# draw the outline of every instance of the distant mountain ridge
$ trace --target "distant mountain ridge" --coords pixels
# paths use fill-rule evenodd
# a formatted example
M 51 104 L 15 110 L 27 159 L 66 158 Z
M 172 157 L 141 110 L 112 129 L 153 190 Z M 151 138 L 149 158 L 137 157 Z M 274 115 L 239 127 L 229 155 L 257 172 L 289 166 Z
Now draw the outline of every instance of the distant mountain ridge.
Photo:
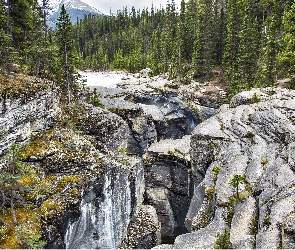
M 80 0 L 53 0 L 51 1 L 50 2 L 50 7 L 51 9 L 49 19 L 49 23 L 48 23 L 50 27 L 55 27 L 55 24 L 60 13 L 61 7 L 64 3 L 64 5 L 68 14 L 70 15 L 72 23 L 75 23 L 76 21 L 84 18 L 84 15 L 92 14 L 97 15 L 102 15 L 104 14 L 95 8 Z

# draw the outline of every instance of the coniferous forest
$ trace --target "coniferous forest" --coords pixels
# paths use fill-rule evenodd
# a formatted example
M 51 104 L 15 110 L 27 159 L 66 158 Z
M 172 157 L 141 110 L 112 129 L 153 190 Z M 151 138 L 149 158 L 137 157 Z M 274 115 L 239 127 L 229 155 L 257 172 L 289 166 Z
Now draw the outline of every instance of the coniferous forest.
M 287 77 L 294 75 L 295 53 L 295 19 L 295 1 L 251 0 L 191 0 L 181 2 L 180 10 L 176 9 L 175 3 L 171 1 L 167 3 L 166 7 L 138 10 L 126 8 L 115 16 L 88 16 L 77 23 L 74 27 L 75 48 L 80 59 L 79 64 L 82 69 L 90 68 L 95 70 L 122 69 L 132 72 L 148 67 L 152 69 L 153 74 L 168 73 L 171 79 L 179 79 L 184 82 L 192 78 L 196 79 L 200 78 L 209 79 L 217 74 L 221 75 L 221 81 L 229 84 L 228 91 L 234 93 L 254 87 L 272 86 L 278 78 Z
M 218 74 L 219 81 L 228 85 L 227 89 L 231 94 L 253 87 L 272 86 L 278 78 L 291 77 L 295 71 L 295 19 L 295 4 L 293 0 L 276 1 L 272 0 L 195 0 L 183 1 L 178 9 L 173 0 L 168 2 L 165 7 L 137 10 L 133 8 L 126 8 L 116 14 L 98 16 L 92 15 L 85 16 L 83 20 L 77 20 L 76 24 L 72 25 L 65 9 L 63 9 L 55 29 L 49 29 L 47 25 L 48 13 L 48 0 L 44 0 L 40 7 L 36 0 L 16 1 L 2 1 L 0 3 L 0 36 L 1 70 L 3 75 L 8 75 L 12 71 L 21 71 L 27 74 L 57 80 L 69 93 L 73 73 L 77 68 L 101 71 L 114 69 L 135 72 L 147 67 L 151 68 L 153 75 L 168 73 L 170 79 L 177 79 L 185 83 L 192 79 L 204 79 L 209 80 Z

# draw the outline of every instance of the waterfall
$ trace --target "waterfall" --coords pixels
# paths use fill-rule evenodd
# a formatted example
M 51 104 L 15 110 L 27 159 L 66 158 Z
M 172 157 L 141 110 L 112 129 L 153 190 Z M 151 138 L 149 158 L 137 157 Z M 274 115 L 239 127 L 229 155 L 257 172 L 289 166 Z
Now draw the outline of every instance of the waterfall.
M 81 204 L 81 212 L 79 218 L 70 218 L 67 227 L 65 237 L 66 248 L 93 248 L 118 248 L 126 234 L 131 217 L 132 204 L 131 199 L 131 191 L 129 177 L 130 171 L 127 167 L 119 166 L 113 166 L 107 168 L 103 177 L 103 192 L 98 195 L 93 189 L 83 196 Z

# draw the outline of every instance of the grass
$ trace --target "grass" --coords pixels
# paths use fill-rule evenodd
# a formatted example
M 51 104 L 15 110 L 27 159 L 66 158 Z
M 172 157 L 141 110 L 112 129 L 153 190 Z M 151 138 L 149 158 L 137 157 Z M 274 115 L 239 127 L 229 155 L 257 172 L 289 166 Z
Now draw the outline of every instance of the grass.
M 30 76 L 18 75 L 10 75 L 9 77 L 3 76 L 5 75 L 0 74 L 0 94 L 3 98 L 8 97 L 14 96 L 15 97 L 23 96 L 27 97 L 32 96 L 36 93 L 41 90 L 47 89 L 50 85 L 51 84 L 49 81 L 35 77 Z

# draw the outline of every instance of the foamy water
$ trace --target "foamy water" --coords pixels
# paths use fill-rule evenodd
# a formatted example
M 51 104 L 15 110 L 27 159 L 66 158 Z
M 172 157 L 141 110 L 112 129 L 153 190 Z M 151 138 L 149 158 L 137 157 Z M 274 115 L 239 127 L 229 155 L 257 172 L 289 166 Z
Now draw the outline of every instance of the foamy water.
M 100 86 L 107 87 L 116 88 L 116 85 L 121 82 L 123 77 L 127 75 L 125 73 L 109 72 L 80 72 L 80 74 L 82 77 L 82 81 L 88 86 Z

